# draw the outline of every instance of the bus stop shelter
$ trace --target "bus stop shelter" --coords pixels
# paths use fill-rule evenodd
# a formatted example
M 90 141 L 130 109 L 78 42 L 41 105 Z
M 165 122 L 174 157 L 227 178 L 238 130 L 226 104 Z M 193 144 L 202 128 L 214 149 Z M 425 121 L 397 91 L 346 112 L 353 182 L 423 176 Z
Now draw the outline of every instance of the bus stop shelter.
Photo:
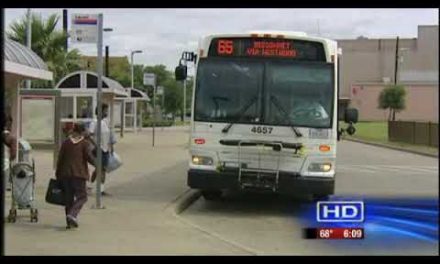
M 96 72 L 86 71 L 77 71 L 67 75 L 59 81 L 55 88 L 56 89 L 61 91 L 60 116 L 61 127 L 68 122 L 83 122 L 87 123 L 92 121 L 95 117 L 95 111 L 97 104 L 97 88 L 98 80 Z M 114 128 L 115 118 L 113 112 L 116 96 L 124 98 L 130 96 L 121 84 L 114 80 L 104 76 L 102 76 L 102 103 L 109 105 L 109 117 L 111 130 Z
M 22 127 L 22 115 L 19 101 L 20 95 L 20 89 L 23 85 L 23 80 L 52 80 L 53 74 L 48 68 L 44 61 L 34 52 L 20 43 L 13 41 L 5 37 L 4 48 L 4 67 L 5 87 L 4 85 L 5 102 L 3 111 L 11 115 L 13 119 L 12 133 L 18 138 L 21 138 Z
M 123 131 L 132 131 L 135 133 L 142 128 L 143 117 L 147 110 L 148 102 L 150 102 L 150 99 L 147 94 L 138 89 L 132 88 L 125 88 L 129 96 L 127 97 L 117 96 L 115 103 L 114 111 L 113 115 L 120 118 L 115 118 L 115 127 L 121 129 L 121 127 Z

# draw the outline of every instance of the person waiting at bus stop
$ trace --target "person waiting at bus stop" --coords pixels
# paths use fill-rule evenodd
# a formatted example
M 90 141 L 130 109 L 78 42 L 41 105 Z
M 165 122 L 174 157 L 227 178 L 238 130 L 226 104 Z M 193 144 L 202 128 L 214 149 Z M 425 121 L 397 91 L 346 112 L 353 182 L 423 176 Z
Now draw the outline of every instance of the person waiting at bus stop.
M 94 146 L 93 155 L 97 158 L 98 148 L 102 154 L 102 165 L 101 183 L 102 183 L 101 187 L 101 191 L 102 195 L 107 195 L 104 189 L 104 185 L 106 176 L 106 171 L 105 169 L 108 163 L 110 153 L 113 153 L 113 145 L 115 142 L 114 137 L 111 130 L 109 125 L 108 112 L 108 104 L 102 104 L 102 110 L 101 133 L 101 140 L 99 148 L 96 143 L 97 141 L 97 119 L 91 122 L 88 130 L 89 134 L 89 139 Z M 97 174 L 97 170 L 95 169 L 92 175 L 91 181 L 92 183 L 96 180 Z M 95 113 L 98 114 L 97 112 L 98 108 L 96 108 Z
M 4 145 L 4 157 L 3 155 L 4 163 L 3 167 L 4 166 L 3 170 L 4 176 L 7 179 L 3 182 L 5 183 L 6 190 L 11 190 L 10 185 L 9 187 L 10 181 L 9 176 L 10 170 L 10 166 L 11 162 L 15 161 L 17 152 L 17 140 L 15 136 L 11 133 L 13 118 L 9 115 L 5 115 L 4 118 L 4 127 L 2 135 L 2 141 Z
M 56 170 L 56 179 L 62 183 L 63 189 L 65 196 L 65 210 L 67 229 L 78 227 L 78 223 L 77 218 L 80 211 L 83 206 L 87 201 L 87 196 L 86 183 L 89 179 L 88 163 L 95 164 L 95 161 L 90 153 L 89 144 L 85 138 L 85 126 L 80 123 L 75 123 L 71 135 L 63 142 L 59 153 Z

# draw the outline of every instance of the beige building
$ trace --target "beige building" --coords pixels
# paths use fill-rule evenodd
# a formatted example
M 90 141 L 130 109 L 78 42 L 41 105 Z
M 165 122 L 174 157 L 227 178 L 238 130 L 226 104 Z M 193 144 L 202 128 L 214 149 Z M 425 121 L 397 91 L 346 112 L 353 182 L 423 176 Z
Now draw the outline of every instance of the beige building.
M 359 118 L 363 121 L 387 120 L 389 111 L 378 109 L 378 95 L 385 85 L 394 83 L 396 50 L 396 39 L 375 39 L 359 38 L 352 40 L 337 40 L 342 52 L 340 63 L 340 91 L 341 105 L 349 101 L 350 106 L 359 109 Z M 405 86 L 407 91 L 406 102 L 406 109 L 396 115 L 396 120 L 414 120 L 438 122 L 438 103 L 439 89 L 438 82 L 439 48 L 438 25 L 433 26 L 418 26 L 418 38 L 399 38 L 397 83 Z

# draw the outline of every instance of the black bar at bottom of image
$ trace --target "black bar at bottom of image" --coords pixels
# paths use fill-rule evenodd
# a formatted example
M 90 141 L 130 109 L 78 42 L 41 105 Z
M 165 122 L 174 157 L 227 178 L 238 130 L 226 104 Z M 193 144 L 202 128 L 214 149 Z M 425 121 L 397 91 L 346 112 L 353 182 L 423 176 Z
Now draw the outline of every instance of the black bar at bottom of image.
M 306 239 L 316 239 L 317 237 L 317 228 L 304 228 L 303 231 L 303 238 Z

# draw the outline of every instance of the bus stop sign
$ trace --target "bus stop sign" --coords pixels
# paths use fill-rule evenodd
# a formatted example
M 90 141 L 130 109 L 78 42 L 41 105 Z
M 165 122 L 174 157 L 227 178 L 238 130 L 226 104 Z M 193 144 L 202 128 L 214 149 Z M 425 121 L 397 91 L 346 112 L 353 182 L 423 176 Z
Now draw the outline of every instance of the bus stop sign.
M 72 21 L 71 40 L 72 42 L 81 43 L 97 43 L 98 39 L 98 14 L 72 14 Z

